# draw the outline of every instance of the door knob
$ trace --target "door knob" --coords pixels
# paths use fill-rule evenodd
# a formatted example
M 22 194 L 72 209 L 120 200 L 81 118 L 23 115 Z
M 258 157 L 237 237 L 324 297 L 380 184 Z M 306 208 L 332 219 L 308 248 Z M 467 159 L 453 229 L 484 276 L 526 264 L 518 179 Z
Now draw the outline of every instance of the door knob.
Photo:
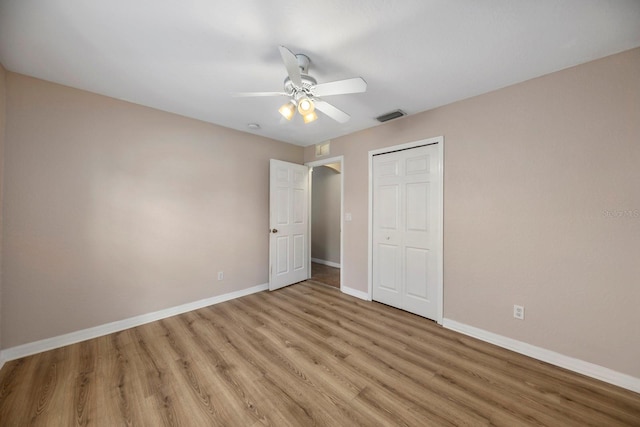
M 271 230 L 271 232 L 275 234 L 276 232 L 277 234 L 278 230 L 274 228 L 274 229 Z

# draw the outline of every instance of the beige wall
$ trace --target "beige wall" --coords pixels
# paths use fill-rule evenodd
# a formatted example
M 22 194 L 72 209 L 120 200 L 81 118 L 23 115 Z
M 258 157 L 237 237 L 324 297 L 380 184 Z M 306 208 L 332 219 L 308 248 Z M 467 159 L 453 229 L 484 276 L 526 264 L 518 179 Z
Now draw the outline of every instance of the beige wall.
M 640 217 L 640 49 L 636 49 L 331 141 L 333 155 L 345 155 L 345 212 L 352 213 L 353 221 L 345 223 L 344 285 L 364 292 L 367 288 L 367 151 L 439 135 L 445 136 L 445 317 L 640 378 L 639 287 Z M 302 162 L 300 148 L 7 72 L 2 261 L 1 348 L 9 347 L 253 286 L 267 281 L 268 227 L 267 158 Z M 512 304 L 526 305 L 526 321 L 512 319 Z M 305 161 L 315 160 L 312 146 L 305 151 Z M 214 280 L 219 270 L 225 270 L 225 281 Z M 0 77 L 0 96 L 6 79 Z
M 0 63 L 0 230 L 2 229 L 2 195 L 3 183 L 4 151 L 6 107 L 5 109 L 6 88 L 6 84 L 5 82 L 6 72 L 4 68 Z M 0 232 L 0 349 L 2 349 L 2 289 L 3 289 L 2 282 L 2 233 Z
M 7 348 L 266 283 L 268 279 L 268 158 L 302 163 L 302 148 L 8 72 L 4 218 L 4 279 L 2 348 Z M 217 271 L 224 271 L 224 281 L 217 281 Z
M 396 121 L 331 141 L 332 155 L 345 155 L 345 213 L 351 212 L 354 220 L 344 224 L 344 286 L 367 291 L 367 268 L 368 150 L 441 135 L 445 138 L 444 293 L 444 317 L 640 378 L 640 309 L 640 108 L 640 49 L 639 48 Z M 512 318 L 512 304 L 520 304 L 526 307 L 526 321 Z M 305 161 L 314 161 L 313 146 L 305 149 Z
M 338 264 L 340 263 L 340 213 L 341 191 L 341 180 L 340 173 L 333 169 L 325 166 L 313 167 L 312 186 L 312 221 L 311 240 L 312 244 L 311 253 L 312 258 L 327 261 Z

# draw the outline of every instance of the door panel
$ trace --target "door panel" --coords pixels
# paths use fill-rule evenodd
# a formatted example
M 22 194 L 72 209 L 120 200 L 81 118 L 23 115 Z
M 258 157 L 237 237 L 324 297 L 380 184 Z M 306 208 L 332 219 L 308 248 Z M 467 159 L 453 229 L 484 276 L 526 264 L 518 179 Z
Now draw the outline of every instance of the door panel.
M 401 304 L 402 298 L 400 284 L 400 255 L 398 246 L 390 244 L 379 244 L 373 251 L 377 251 L 380 262 L 374 265 L 374 276 L 377 276 L 377 287 L 378 291 L 376 300 L 383 303 L 394 306 Z
M 305 189 L 297 188 L 293 188 L 293 222 L 298 225 L 306 222 L 305 214 L 307 214 L 307 210 L 306 208 L 308 204 L 306 188 Z
M 293 264 L 293 268 L 297 271 L 304 268 L 306 240 L 304 236 L 298 234 L 293 236 L 293 257 L 294 261 Z
M 392 230 L 397 230 L 398 226 L 398 219 L 399 193 L 399 189 L 398 185 L 386 185 L 379 188 L 378 196 L 380 201 L 379 222 L 379 227 L 383 229 Z
M 379 247 L 381 261 L 379 265 L 380 281 L 380 287 L 390 291 L 399 292 L 398 279 L 397 274 L 399 270 L 398 260 L 399 261 L 398 247 L 389 245 L 381 244 Z
M 424 279 L 427 275 L 428 261 L 429 251 L 421 248 L 414 248 L 408 247 L 405 252 L 406 272 L 406 294 L 409 296 L 428 299 L 428 286 L 424 286 Z
M 308 188 L 309 170 L 307 166 L 275 160 L 270 161 L 270 248 L 269 252 L 270 260 L 269 289 L 274 290 L 304 280 L 308 279 L 308 238 L 309 234 L 308 219 L 309 193 Z
M 399 161 L 396 159 L 391 159 L 386 161 L 380 161 L 378 165 L 378 176 L 382 177 L 397 176 L 399 172 Z
M 436 320 L 438 316 L 438 301 L 441 285 L 438 280 L 441 276 L 435 256 L 439 248 L 439 226 L 441 222 L 441 211 L 438 207 L 440 183 L 438 147 L 434 144 L 375 156 L 373 160 L 373 217 L 372 232 L 373 244 L 372 273 L 373 299 Z
M 289 262 L 288 264 L 289 256 L 289 239 L 285 236 L 279 236 L 275 238 L 276 240 L 276 267 L 276 274 L 281 275 L 287 274 L 289 271 Z
M 278 187 L 276 191 L 277 193 L 276 197 L 277 199 L 276 207 L 277 205 L 276 224 L 281 226 L 289 224 L 289 212 L 288 208 L 289 204 L 289 192 L 287 188 Z
M 407 195 L 406 216 L 407 230 L 410 231 L 424 232 L 428 231 L 428 224 L 429 216 L 428 212 L 429 188 L 429 183 L 408 183 L 406 187 Z
M 406 159 L 406 175 L 409 175 L 425 173 L 429 173 L 430 169 L 429 166 L 429 158 L 428 154 L 423 156 L 415 156 L 411 158 Z

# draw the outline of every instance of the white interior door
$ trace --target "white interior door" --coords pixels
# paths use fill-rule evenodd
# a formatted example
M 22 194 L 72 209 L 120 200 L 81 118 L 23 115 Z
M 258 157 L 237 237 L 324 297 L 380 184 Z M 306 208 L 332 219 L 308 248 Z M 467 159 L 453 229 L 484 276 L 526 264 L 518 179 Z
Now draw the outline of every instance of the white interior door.
M 270 164 L 270 248 L 269 252 L 270 260 L 269 289 L 274 290 L 309 278 L 309 222 L 309 170 L 307 166 L 271 159 Z
M 439 306 L 441 287 L 441 260 L 440 229 L 442 222 L 440 171 L 440 152 L 436 144 L 424 146 L 373 156 L 373 165 L 372 299 L 435 320 L 439 320 Z

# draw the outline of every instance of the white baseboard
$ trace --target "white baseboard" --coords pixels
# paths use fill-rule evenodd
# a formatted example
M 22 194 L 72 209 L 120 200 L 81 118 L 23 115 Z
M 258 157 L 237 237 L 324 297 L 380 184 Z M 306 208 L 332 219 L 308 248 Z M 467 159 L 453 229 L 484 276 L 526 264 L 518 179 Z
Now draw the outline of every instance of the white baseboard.
M 552 351 L 468 325 L 449 319 L 444 318 L 443 323 L 444 327 L 513 351 L 575 372 L 633 391 L 640 394 L 640 378 L 636 378 L 601 366 Z
M 0 351 L 0 364 L 12 360 L 61 347 L 127 329 L 176 315 L 195 310 L 269 289 L 267 283 L 249 288 L 173 307 L 158 311 L 137 316 L 66 334 L 13 347 Z
M 365 292 L 351 288 L 345 286 L 341 286 L 340 290 L 344 293 L 357 298 L 368 301 L 371 301 L 371 299 L 368 294 L 369 293 Z
M 336 268 L 341 268 L 341 264 L 330 261 L 318 259 L 316 258 L 311 258 L 311 260 L 312 262 L 320 264 L 325 265 Z

